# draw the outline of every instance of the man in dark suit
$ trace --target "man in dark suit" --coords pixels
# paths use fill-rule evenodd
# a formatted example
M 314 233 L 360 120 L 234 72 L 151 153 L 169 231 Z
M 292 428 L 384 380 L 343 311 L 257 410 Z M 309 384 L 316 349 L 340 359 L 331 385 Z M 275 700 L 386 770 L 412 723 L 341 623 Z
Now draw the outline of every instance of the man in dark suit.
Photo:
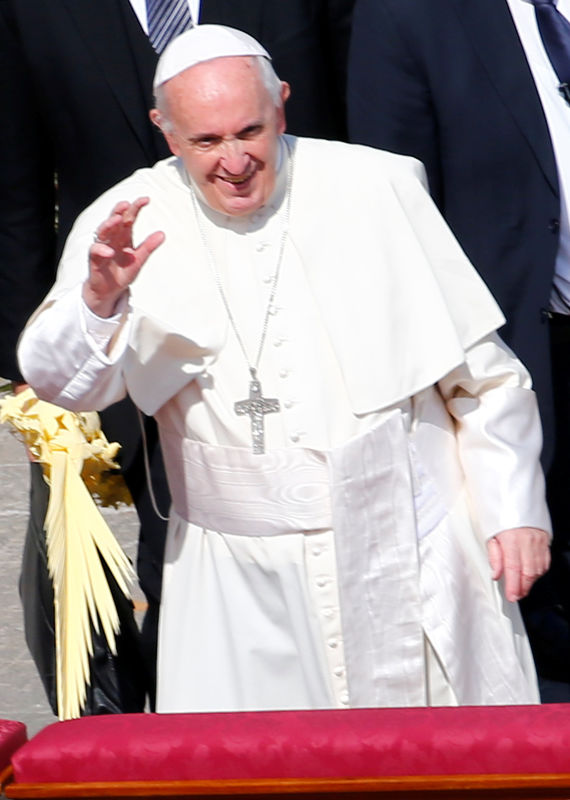
M 558 90 L 558 81 L 542 44 L 530 0 L 360 0 L 355 8 L 349 70 L 349 127 L 351 140 L 414 156 L 425 163 L 432 195 L 467 254 L 499 301 L 508 321 L 501 334 L 531 371 L 541 410 L 544 432 L 543 462 L 548 471 L 549 502 L 555 530 L 552 570 L 534 588 L 523 608 L 545 700 L 570 700 L 570 601 L 568 476 L 570 472 L 570 403 L 568 345 L 570 341 L 569 297 L 564 297 L 565 274 L 570 271 L 568 243 L 568 183 L 563 186 L 560 141 L 570 142 L 570 110 Z
M 148 111 L 152 106 L 152 80 L 157 57 L 147 36 L 146 3 L 135 0 L 0 0 L 0 81 L 7 120 L 0 130 L 2 188 L 0 199 L 0 375 L 17 383 L 22 380 L 14 357 L 17 338 L 26 321 L 53 282 L 62 245 L 78 213 L 107 188 L 130 173 L 170 154 L 160 132 L 149 122 Z M 204 0 L 188 4 L 200 23 L 216 22 L 240 28 L 255 36 L 272 52 L 277 72 L 294 87 L 288 118 L 292 133 L 345 139 L 344 89 L 350 18 L 353 0 Z M 150 672 L 154 666 L 165 524 L 155 511 L 145 477 L 139 424 L 130 400 L 103 413 L 103 427 L 108 439 L 120 441 L 123 472 L 135 501 L 141 524 L 137 570 L 150 606 L 143 624 L 143 646 Z M 123 630 L 114 671 L 118 673 L 118 691 L 92 685 L 88 711 L 93 714 L 106 710 L 139 710 L 144 700 L 133 676 L 141 671 L 134 637 Z M 49 630 L 50 585 L 29 600 L 24 586 L 26 636 L 53 705 L 53 630 L 48 648 L 40 641 Z M 39 581 L 45 548 L 43 533 L 46 492 L 38 465 L 32 465 L 31 514 L 24 555 L 24 573 L 28 583 Z M 148 419 L 145 424 L 154 494 L 162 516 L 168 512 L 169 498 L 154 423 Z

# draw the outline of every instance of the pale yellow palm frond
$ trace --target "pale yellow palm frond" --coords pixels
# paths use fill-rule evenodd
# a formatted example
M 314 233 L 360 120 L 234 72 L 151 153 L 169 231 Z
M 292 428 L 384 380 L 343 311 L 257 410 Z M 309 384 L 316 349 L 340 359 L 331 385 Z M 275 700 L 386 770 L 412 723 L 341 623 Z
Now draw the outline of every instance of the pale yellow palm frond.
M 105 482 L 99 479 L 117 466 L 114 461 L 119 445 L 109 444 L 100 429 L 97 414 L 75 414 L 39 400 L 29 388 L 20 394 L 7 397 L 0 401 L 0 422 L 9 422 L 22 438 L 35 458 L 42 464 L 46 479 L 50 485 L 50 497 L 45 523 L 49 572 L 54 586 L 54 598 L 58 712 L 61 719 L 78 718 L 85 703 L 87 685 L 90 681 L 89 657 L 93 652 L 91 629 L 102 630 L 111 651 L 116 654 L 116 635 L 119 629 L 119 618 L 102 564 L 103 560 L 122 591 L 129 598 L 134 571 L 94 502 L 92 493 L 100 504 L 105 504 Z M 117 493 L 115 484 L 108 483 L 112 487 L 111 504 L 130 499 L 128 494 Z

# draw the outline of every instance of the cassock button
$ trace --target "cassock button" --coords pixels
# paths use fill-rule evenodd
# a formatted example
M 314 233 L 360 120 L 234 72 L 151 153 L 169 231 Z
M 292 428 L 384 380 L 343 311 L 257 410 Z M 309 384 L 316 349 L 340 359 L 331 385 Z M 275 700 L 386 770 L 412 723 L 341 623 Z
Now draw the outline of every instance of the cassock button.
M 312 550 L 312 554 L 315 556 L 319 556 L 322 552 L 322 551 L 321 547 L 317 546 L 314 546 Z
M 318 588 L 323 588 L 327 585 L 328 581 L 326 577 L 322 576 L 316 580 L 316 584 Z
M 338 645 L 338 640 L 335 638 L 330 638 L 327 643 L 328 646 L 332 649 L 336 649 Z
M 343 677 L 345 672 L 344 667 L 337 667 L 333 670 L 333 674 L 337 677 Z
M 285 378 L 288 377 L 289 373 L 289 370 L 285 369 L 282 369 L 279 373 L 279 374 L 281 378 Z
M 275 276 L 270 275 L 266 275 L 263 279 L 263 281 L 265 284 L 269 284 L 273 281 L 274 277 Z
M 339 698 L 342 705 L 348 705 L 349 703 L 349 697 L 348 692 L 345 692 L 341 693 L 340 698 Z
M 285 400 L 283 404 L 286 409 L 288 409 L 292 408 L 293 404 L 294 403 L 290 400 Z
M 298 443 L 300 439 L 300 435 L 295 433 L 290 435 L 290 440 L 294 443 Z

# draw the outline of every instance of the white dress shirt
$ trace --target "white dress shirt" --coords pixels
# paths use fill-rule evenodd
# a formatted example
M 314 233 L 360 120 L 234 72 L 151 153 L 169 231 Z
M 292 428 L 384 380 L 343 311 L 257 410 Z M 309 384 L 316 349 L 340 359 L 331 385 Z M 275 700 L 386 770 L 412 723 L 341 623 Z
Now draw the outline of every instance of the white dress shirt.
M 545 50 L 537 25 L 534 7 L 531 0 L 507 0 L 537 88 L 549 129 L 557 165 L 560 190 L 560 240 L 555 269 L 554 285 L 563 298 L 567 306 L 561 301 L 556 291 L 552 292 L 551 305 L 553 310 L 562 313 L 569 313 L 570 305 L 570 220 L 569 216 L 570 196 L 570 106 L 560 94 L 558 88 L 560 82 Z M 557 7 L 558 11 L 570 20 L 570 0 L 558 0 Z

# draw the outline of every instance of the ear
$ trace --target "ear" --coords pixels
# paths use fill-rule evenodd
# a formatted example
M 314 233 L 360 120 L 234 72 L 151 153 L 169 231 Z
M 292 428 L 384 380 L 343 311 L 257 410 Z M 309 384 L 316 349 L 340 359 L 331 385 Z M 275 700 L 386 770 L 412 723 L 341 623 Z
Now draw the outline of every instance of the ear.
M 156 108 L 152 108 L 149 113 L 149 116 L 152 123 L 159 128 L 165 139 L 173 155 L 178 156 L 180 155 L 180 149 L 174 136 L 170 133 L 161 112 Z
M 281 100 L 284 105 L 289 98 L 291 93 L 291 89 L 289 83 L 285 81 L 281 81 Z
M 283 81 L 281 83 L 281 104 L 278 108 L 278 133 L 281 134 L 285 132 L 286 128 L 286 118 L 284 106 L 289 97 L 291 93 L 290 85 L 287 82 Z

